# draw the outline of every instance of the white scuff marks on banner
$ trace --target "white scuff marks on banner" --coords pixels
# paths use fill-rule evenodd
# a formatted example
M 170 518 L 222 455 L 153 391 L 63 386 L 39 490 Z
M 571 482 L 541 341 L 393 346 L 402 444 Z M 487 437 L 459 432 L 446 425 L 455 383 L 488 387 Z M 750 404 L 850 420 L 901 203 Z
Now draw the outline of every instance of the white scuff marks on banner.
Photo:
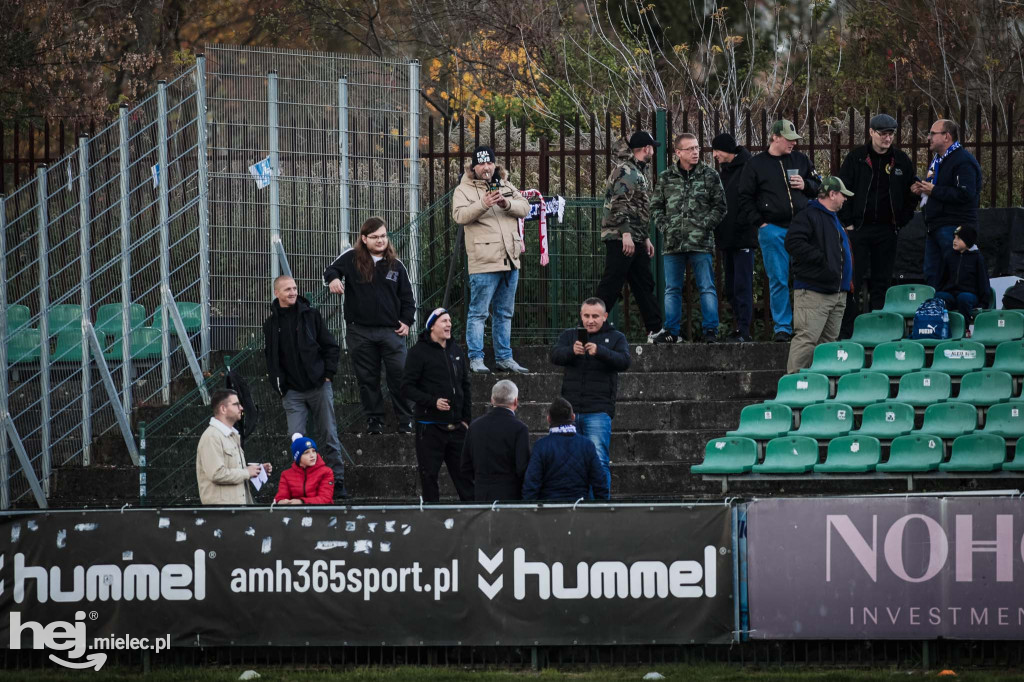
M 385 533 L 394 533 L 395 531 L 396 522 L 392 520 L 393 521 L 385 521 Z
M 312 523 L 313 519 L 309 516 L 301 518 L 301 526 L 305 528 L 312 527 Z
M 328 523 L 328 527 L 331 528 L 336 527 L 337 523 L 337 517 L 335 516 L 331 516 Z
M 224 535 L 221 529 L 215 529 L 213 533 L 214 537 L 216 538 L 220 538 Z
M 454 518 L 447 518 L 444 522 L 444 527 L 449 530 L 451 530 L 454 526 Z
M 122 561 L 133 561 L 134 556 L 133 551 L 126 550 L 122 552 Z
M 402 527 L 402 535 L 409 535 L 412 529 L 410 525 L 408 524 L 402 524 L 401 529 Z
M 56 544 L 58 549 L 62 549 L 66 547 L 67 529 L 60 529 L 57 533 L 56 540 Z
M 255 535 L 255 530 L 252 526 L 248 527 L 244 534 L 247 536 L 254 537 Z
M 368 528 L 368 532 L 373 533 L 375 533 L 375 530 L 378 524 L 379 523 L 373 522 L 367 524 Z
M 346 521 L 346 523 L 345 528 L 346 532 L 354 532 L 356 529 L 356 522 L 354 521 Z
M 317 551 L 325 551 L 339 548 L 343 549 L 347 548 L 350 544 L 346 541 L 322 540 L 317 542 L 314 548 Z
M 170 519 L 166 517 L 160 517 L 158 521 L 158 528 L 162 529 L 170 527 Z
M 361 553 L 370 554 L 372 550 L 373 546 L 373 540 L 356 540 L 353 551 L 356 553 Z
M 195 521 L 195 525 L 198 526 L 203 526 L 205 523 L 205 519 L 201 518 L 197 518 Z
M 16 523 L 11 527 L 10 538 L 11 543 L 17 542 L 19 540 L 21 532 L 21 525 Z
M 379 543 L 379 548 L 381 552 L 390 552 L 391 548 L 391 542 L 387 541 L 383 541 Z
M 283 517 L 282 522 L 285 526 L 288 526 L 290 522 L 291 518 L 289 517 Z
M 74 530 L 78 532 L 86 532 L 95 530 L 99 527 L 97 523 L 81 523 L 74 526 Z
M 272 537 L 266 537 L 262 539 L 261 550 L 261 554 L 269 554 L 271 550 L 272 546 Z
M 34 531 L 38 530 L 38 525 L 36 521 L 34 520 L 31 520 L 27 521 L 26 525 L 29 530 L 34 532 Z
M 178 542 L 183 542 L 187 540 L 187 536 L 185 532 L 183 531 L 176 531 L 176 536 L 175 541 Z

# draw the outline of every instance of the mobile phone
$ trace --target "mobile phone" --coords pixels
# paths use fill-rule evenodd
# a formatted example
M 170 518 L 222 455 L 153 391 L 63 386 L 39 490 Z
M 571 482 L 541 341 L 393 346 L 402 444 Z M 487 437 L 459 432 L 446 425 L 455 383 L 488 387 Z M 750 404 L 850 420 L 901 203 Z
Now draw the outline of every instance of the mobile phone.
M 488 192 L 500 191 L 500 182 L 496 178 L 492 178 L 488 184 Z
M 589 342 L 589 334 L 587 330 L 583 327 L 577 327 L 577 340 L 581 343 L 585 345 Z

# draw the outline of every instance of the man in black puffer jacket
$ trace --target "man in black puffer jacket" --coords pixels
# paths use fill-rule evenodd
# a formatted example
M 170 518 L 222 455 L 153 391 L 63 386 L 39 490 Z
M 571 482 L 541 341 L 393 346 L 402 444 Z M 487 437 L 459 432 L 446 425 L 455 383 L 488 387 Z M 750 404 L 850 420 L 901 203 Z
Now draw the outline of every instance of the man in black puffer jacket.
M 721 133 L 712 140 L 713 156 L 720 165 L 719 174 L 726 194 L 727 214 L 715 230 L 715 243 L 722 252 L 724 267 L 725 296 L 733 310 L 735 329 L 725 340 L 732 342 L 744 342 L 752 340 L 750 328 L 753 308 L 753 281 L 755 252 L 758 246 L 757 225 L 740 219 L 739 200 L 739 182 L 744 166 L 752 156 L 745 147 L 738 146 L 731 133 Z
M 560 501 L 575 501 L 582 498 L 609 499 L 605 473 L 598 460 L 595 447 L 590 440 L 577 434 L 571 405 L 563 398 L 555 398 L 548 410 L 549 435 L 537 441 L 527 469 L 522 491 L 522 500 Z
M 576 430 L 593 442 L 606 475 L 609 491 L 611 486 L 609 449 L 611 433 L 611 423 L 614 416 L 619 372 L 627 370 L 631 362 L 627 339 L 607 321 L 608 315 L 603 299 L 587 298 L 582 304 L 580 315 L 583 327 L 568 329 L 562 332 L 552 349 L 550 357 L 553 364 L 564 367 L 561 395 L 571 404 L 576 415 Z
M 423 501 L 428 502 L 439 502 L 438 477 L 442 463 L 446 465 L 461 501 L 474 500 L 473 484 L 462 475 L 460 463 L 464 441 L 471 418 L 471 386 L 466 355 L 451 337 L 452 321 L 446 310 L 439 308 L 431 313 L 417 343 L 408 353 L 404 371 L 401 391 L 404 398 L 414 403 L 414 413 L 416 421 L 416 451 Z

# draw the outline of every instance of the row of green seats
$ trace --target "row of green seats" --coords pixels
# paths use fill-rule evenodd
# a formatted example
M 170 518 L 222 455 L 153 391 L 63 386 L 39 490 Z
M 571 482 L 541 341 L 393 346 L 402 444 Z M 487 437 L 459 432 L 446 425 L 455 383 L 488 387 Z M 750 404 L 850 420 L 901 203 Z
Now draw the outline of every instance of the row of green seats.
M 69 328 L 80 328 L 83 317 L 81 306 L 76 304 L 61 304 L 48 307 L 47 314 L 48 326 L 51 336 Z M 123 306 L 119 304 L 103 304 L 97 310 L 96 329 L 118 337 L 122 332 L 122 314 Z M 162 319 L 159 306 L 148 319 L 145 308 L 142 304 L 131 304 L 129 308 L 129 326 L 132 330 L 150 326 L 157 329 L 162 329 Z M 200 304 L 189 302 L 178 302 L 176 305 L 186 330 L 190 335 L 200 329 L 202 317 Z M 13 304 L 6 307 L 7 330 L 12 332 L 27 326 L 31 319 L 30 308 L 21 304 Z M 169 325 L 173 332 L 173 322 L 169 320 Z
M 1015 390 L 1013 376 L 1005 371 L 986 369 L 962 375 L 957 396 L 952 395 L 952 377 L 946 372 L 927 370 L 911 372 L 900 377 L 896 395 L 891 395 L 889 376 L 875 372 L 860 372 L 839 378 L 835 397 L 831 398 L 828 376 L 810 372 L 787 375 L 779 379 L 776 397 L 772 401 L 796 407 L 803 407 L 828 401 L 838 402 L 861 407 L 891 399 L 919 407 L 949 401 L 970 403 L 979 406 L 988 406 L 1022 397 L 1020 388 Z
M 37 362 L 41 355 L 41 342 L 39 328 L 22 328 L 13 332 L 8 340 L 7 348 L 8 362 L 13 364 Z M 149 360 L 161 357 L 161 330 L 149 327 L 132 330 L 130 337 L 132 360 Z M 76 329 L 69 328 L 59 331 L 56 335 L 56 345 L 51 351 L 50 362 L 82 362 L 82 342 L 83 336 L 80 328 Z M 98 341 L 106 349 L 103 354 L 104 358 L 109 361 L 121 360 L 123 355 L 121 334 L 116 336 L 97 330 Z
M 927 300 L 935 296 L 935 289 L 930 286 L 921 284 L 894 285 L 887 290 L 882 311 L 897 314 L 907 320 L 912 319 L 920 305 Z M 989 304 L 990 309 L 995 308 L 995 300 L 994 289 L 992 289 Z
M 1019 340 L 1024 338 L 1024 314 L 1014 310 L 994 310 L 980 313 L 975 318 L 971 339 L 985 346 L 995 346 L 1006 341 Z M 882 311 L 858 315 L 854 323 L 854 332 L 850 340 L 869 348 L 888 342 L 900 340 L 906 337 L 906 322 L 902 316 L 895 313 Z M 956 312 L 949 312 L 950 332 L 950 339 L 912 339 L 928 346 L 936 345 L 945 340 L 958 340 L 965 336 L 965 321 L 962 315 Z
M 941 437 L 921 432 L 895 438 L 890 446 L 888 459 L 883 462 L 881 444 L 878 438 L 864 435 L 852 435 L 834 438 L 829 442 L 825 461 L 820 463 L 818 442 L 813 438 L 795 435 L 776 438 L 768 442 L 763 461 L 759 461 L 757 444 L 753 439 L 738 437 L 716 438 L 707 444 L 703 463 L 691 467 L 692 473 L 706 475 L 831 473 L 836 474 L 867 473 L 874 471 L 889 473 L 921 473 L 935 471 L 964 473 L 1005 472 L 1024 473 L 1024 439 L 1018 440 L 1013 460 L 1007 461 L 1006 441 L 1001 436 L 985 433 L 964 435 L 954 439 L 949 460 L 945 462 L 945 446 Z
M 920 429 L 915 429 L 915 411 L 912 405 L 894 400 L 867 406 L 860 417 L 859 427 L 855 428 L 855 418 L 851 406 L 838 403 L 822 403 L 802 409 L 799 429 L 793 429 L 794 417 L 793 409 L 788 405 L 769 402 L 743 407 L 739 427 L 726 433 L 726 437 L 743 437 L 758 440 L 768 440 L 787 435 L 804 436 L 823 440 L 848 435 L 868 436 L 885 440 L 891 439 L 918 431 L 950 439 L 975 432 L 979 423 L 979 412 L 976 406 L 966 402 L 950 402 L 931 405 L 925 411 Z M 1010 439 L 1024 438 L 1024 402 L 1017 401 L 993 405 L 985 411 L 983 433 Z
M 863 346 L 853 342 L 845 341 L 820 344 L 815 348 L 811 367 L 802 369 L 800 373 L 814 373 L 838 377 L 868 370 L 885 374 L 894 377 L 926 368 L 926 354 L 924 345 L 916 341 L 886 342 L 875 347 L 870 366 L 865 366 L 865 354 Z M 944 341 L 935 347 L 929 369 L 955 376 L 963 375 L 986 367 L 986 349 L 983 344 L 971 340 Z M 1003 341 L 996 347 L 993 362 L 988 368 L 1007 372 L 1012 375 L 1024 375 L 1024 341 L 1020 340 Z

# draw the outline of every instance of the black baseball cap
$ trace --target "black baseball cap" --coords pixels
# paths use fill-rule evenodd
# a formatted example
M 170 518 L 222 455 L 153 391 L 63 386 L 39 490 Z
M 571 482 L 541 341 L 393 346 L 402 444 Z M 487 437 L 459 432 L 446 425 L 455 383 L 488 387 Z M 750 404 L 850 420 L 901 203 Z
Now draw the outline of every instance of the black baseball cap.
M 627 145 L 632 149 L 642 148 L 649 145 L 656 147 L 661 146 L 661 143 L 656 140 L 648 131 L 641 130 L 632 134 Z

